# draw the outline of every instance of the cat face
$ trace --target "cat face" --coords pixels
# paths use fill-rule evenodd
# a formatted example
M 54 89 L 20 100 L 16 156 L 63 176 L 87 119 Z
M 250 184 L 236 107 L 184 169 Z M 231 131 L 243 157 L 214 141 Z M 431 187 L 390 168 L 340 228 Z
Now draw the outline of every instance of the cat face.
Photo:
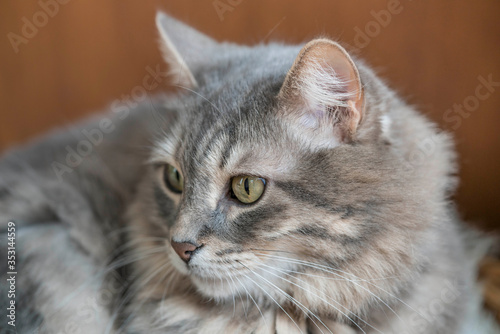
M 352 60 L 338 44 L 328 40 L 314 40 L 302 48 L 272 45 L 249 48 L 217 43 L 169 18 L 158 16 L 158 23 L 165 45 L 166 58 L 175 69 L 176 83 L 187 92 L 165 106 L 174 117 L 163 126 L 151 158 L 151 173 L 144 186 L 143 232 L 167 245 L 166 251 L 150 261 L 168 261 L 205 296 L 223 301 L 247 294 L 257 301 L 271 300 L 281 304 L 292 296 L 305 305 L 332 310 L 332 297 L 339 305 L 333 307 L 342 314 L 342 306 L 356 312 L 384 291 L 397 289 L 418 261 L 411 247 L 424 232 L 428 216 L 433 214 L 415 180 L 391 148 L 379 122 L 384 104 L 370 96 L 377 87 L 368 74 L 363 83 Z M 195 44 L 186 54 L 182 43 L 173 50 L 173 38 L 166 31 L 184 29 L 184 38 Z M 367 281 L 385 278 L 375 286 Z M 189 55 L 180 59 L 180 53 Z

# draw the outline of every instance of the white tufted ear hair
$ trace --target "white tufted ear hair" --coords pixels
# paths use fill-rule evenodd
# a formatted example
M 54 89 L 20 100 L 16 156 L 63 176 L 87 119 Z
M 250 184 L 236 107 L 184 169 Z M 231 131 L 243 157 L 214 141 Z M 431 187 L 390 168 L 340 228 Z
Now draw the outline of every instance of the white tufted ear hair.
M 298 131 L 305 131 L 310 139 L 321 145 L 333 147 L 339 143 L 352 140 L 363 115 L 363 91 L 358 71 L 352 60 L 345 50 L 339 44 L 327 39 L 317 39 L 310 42 L 303 47 L 286 77 L 278 96 L 281 106 L 280 110 L 287 116 L 293 119 Z

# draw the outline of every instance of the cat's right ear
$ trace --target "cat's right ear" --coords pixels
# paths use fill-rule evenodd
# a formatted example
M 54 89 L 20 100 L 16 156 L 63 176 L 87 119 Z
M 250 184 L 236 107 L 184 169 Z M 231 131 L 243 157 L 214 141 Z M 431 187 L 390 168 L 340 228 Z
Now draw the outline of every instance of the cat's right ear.
M 333 147 L 341 143 L 354 140 L 359 125 L 363 118 L 364 106 L 364 95 L 359 73 L 353 61 L 344 48 L 337 43 L 328 39 L 316 39 L 306 44 L 299 53 L 282 86 L 278 96 L 281 113 L 290 120 L 297 133 L 302 134 L 308 142 L 317 147 Z
M 199 69 L 206 60 L 207 51 L 216 47 L 218 43 L 214 40 L 183 23 L 169 16 L 162 12 L 158 12 L 156 18 L 156 23 L 160 36 L 160 45 L 164 58 L 169 65 L 173 85 L 180 86 L 187 88 L 195 88 L 197 84 L 194 73 Z

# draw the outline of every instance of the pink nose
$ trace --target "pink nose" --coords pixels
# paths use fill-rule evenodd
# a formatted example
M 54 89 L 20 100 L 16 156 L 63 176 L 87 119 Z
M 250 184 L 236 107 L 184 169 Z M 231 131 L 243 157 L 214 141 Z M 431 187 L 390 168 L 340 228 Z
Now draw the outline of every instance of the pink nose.
M 171 243 L 172 246 L 175 251 L 184 262 L 188 263 L 194 251 L 198 249 L 199 247 L 191 243 L 187 242 L 176 242 L 172 240 Z

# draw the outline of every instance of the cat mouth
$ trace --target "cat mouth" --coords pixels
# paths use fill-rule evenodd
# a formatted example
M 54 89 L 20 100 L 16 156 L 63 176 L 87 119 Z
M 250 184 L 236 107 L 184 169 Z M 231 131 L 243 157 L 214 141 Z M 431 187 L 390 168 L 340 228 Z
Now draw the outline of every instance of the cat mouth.
M 212 260 L 204 258 L 198 258 L 196 257 L 187 263 L 183 262 L 174 254 L 169 254 L 171 262 L 178 271 L 187 276 L 202 281 L 215 281 L 219 282 L 223 280 L 239 279 L 250 272 L 244 265 L 238 263 L 238 260 L 234 260 L 222 259 Z
M 249 254 L 238 254 L 238 256 L 220 257 L 215 257 L 206 251 L 209 249 L 205 249 L 197 253 L 187 262 L 182 261 L 173 251 L 170 253 L 172 263 L 177 270 L 183 274 L 186 279 L 190 280 L 193 285 L 201 295 L 221 301 L 228 300 L 232 300 L 235 295 L 248 295 L 258 299 L 265 298 L 270 294 L 277 298 L 273 291 L 278 288 L 283 289 L 288 285 L 283 278 L 283 272 L 286 272 L 287 266 L 277 265 L 261 259 L 257 259 L 253 256 Z

